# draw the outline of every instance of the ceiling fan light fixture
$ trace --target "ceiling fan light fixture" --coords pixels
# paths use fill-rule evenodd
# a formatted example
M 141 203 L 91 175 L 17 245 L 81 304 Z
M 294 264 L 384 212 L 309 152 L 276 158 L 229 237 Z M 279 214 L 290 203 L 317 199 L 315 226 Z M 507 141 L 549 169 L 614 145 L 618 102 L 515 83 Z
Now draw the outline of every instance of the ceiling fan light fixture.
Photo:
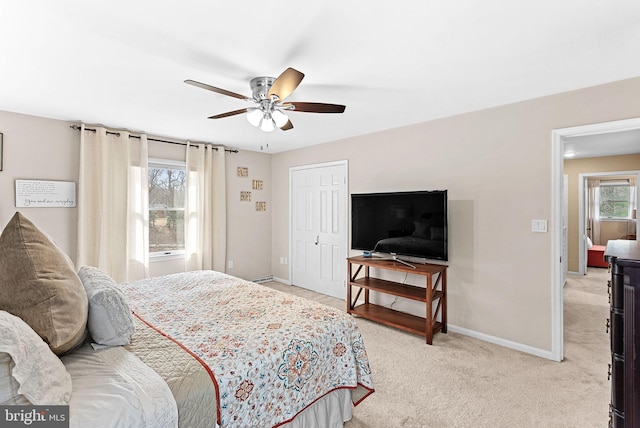
M 260 129 L 264 132 L 271 132 L 275 129 L 274 122 L 272 119 L 271 114 L 267 112 L 268 113 L 265 113 L 260 125 Z
M 252 108 L 254 109 L 249 109 L 246 116 L 247 119 L 250 124 L 256 127 L 260 126 L 260 122 L 263 118 L 263 114 L 261 110 L 257 108 Z
M 279 110 L 274 110 L 271 114 L 273 120 L 278 128 L 280 128 L 286 124 L 289 120 L 288 116 Z

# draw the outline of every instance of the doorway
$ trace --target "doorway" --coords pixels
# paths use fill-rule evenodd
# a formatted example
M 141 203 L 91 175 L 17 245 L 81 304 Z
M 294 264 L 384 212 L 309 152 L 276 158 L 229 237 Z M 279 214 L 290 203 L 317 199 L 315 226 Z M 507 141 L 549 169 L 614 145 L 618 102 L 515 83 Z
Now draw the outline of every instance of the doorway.
M 562 259 L 563 247 L 562 243 L 563 231 L 564 178 L 564 147 L 566 139 L 570 137 L 606 134 L 640 129 L 640 118 L 631 119 L 552 130 L 552 178 L 551 205 L 552 209 L 551 218 L 552 246 L 551 250 L 552 326 L 552 344 L 551 359 L 561 362 L 564 356 L 563 341 L 564 330 L 563 301 L 563 263 Z M 604 146 L 601 153 L 597 156 L 605 156 L 610 155 Z
M 608 172 L 586 173 L 579 175 L 579 202 L 578 206 L 579 220 L 579 245 L 578 274 L 587 275 L 587 257 L 588 248 L 587 237 L 589 234 L 588 207 L 588 187 L 587 183 L 589 179 L 615 179 L 616 177 L 627 178 L 634 175 L 636 178 L 636 183 L 640 182 L 640 171 L 635 170 L 633 171 L 614 171 Z M 606 245 L 606 238 L 599 242 L 593 239 L 593 243 L 602 245 Z M 627 220 L 625 230 L 629 231 L 629 225 Z M 634 206 L 638 206 L 637 200 Z M 633 230 L 637 230 L 634 224 Z M 616 236 L 611 239 L 618 239 Z
M 291 269 L 290 276 L 292 284 L 303 288 L 342 299 L 346 299 L 346 263 L 348 240 L 348 226 L 347 222 L 348 204 L 348 193 L 347 189 L 348 165 L 346 160 L 342 161 L 290 168 L 290 233 Z

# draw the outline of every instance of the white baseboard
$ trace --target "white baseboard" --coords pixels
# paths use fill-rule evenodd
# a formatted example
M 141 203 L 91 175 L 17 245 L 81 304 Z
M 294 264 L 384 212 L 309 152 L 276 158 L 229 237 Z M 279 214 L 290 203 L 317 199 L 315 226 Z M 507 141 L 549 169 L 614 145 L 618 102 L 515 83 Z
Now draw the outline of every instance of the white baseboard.
M 537 356 L 545 359 L 554 360 L 552 352 L 548 350 L 541 349 L 489 335 L 472 330 L 449 324 L 447 327 L 449 331 L 471 337 L 501 346 Z M 291 281 L 276 277 L 272 277 L 271 280 L 287 285 L 291 285 Z
M 286 285 L 292 285 L 290 281 L 288 280 L 283 279 L 276 277 L 272 277 L 272 280 Z
M 551 351 L 538 348 L 511 341 L 464 328 L 449 324 L 448 324 L 447 329 L 449 331 L 461 334 L 501 346 L 537 356 L 543 358 L 555 361 L 555 360 Z

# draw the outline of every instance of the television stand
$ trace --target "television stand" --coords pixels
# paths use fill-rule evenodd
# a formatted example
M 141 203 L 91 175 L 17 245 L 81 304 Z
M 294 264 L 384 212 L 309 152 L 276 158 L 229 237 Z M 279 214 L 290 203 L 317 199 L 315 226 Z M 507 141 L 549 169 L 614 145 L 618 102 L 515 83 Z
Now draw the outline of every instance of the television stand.
M 447 329 L 446 290 L 446 276 L 447 266 L 435 264 L 421 264 L 414 266 L 408 266 L 396 258 L 388 258 L 355 256 L 348 258 L 347 313 L 351 314 L 416 334 L 424 336 L 427 344 L 431 345 L 435 333 L 439 331 L 446 333 Z M 371 291 L 388 294 L 425 303 L 426 313 L 424 318 L 416 316 L 371 303 L 370 296 Z M 426 287 L 421 287 L 385 280 L 371 276 L 370 268 L 374 268 L 420 275 L 425 277 Z M 358 301 L 364 289 L 364 303 Z M 359 276 L 364 266 L 364 276 Z M 356 293 L 354 287 L 359 288 Z

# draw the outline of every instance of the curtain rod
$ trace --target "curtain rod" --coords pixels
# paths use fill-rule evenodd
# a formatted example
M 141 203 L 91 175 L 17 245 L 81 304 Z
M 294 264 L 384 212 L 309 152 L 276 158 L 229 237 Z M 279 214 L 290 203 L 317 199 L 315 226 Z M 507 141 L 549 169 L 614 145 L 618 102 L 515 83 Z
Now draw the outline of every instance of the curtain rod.
M 181 145 L 187 146 L 187 143 L 177 142 L 158 139 L 152 138 L 147 138 L 148 141 L 153 141 L 163 143 Z M 105 133 L 113 135 L 120 136 L 120 132 L 109 131 Z M 225 149 L 226 152 L 234 153 L 238 153 L 238 149 Z M 70 128 L 77 130 L 81 130 L 81 127 L 77 125 L 70 125 Z M 96 132 L 96 129 L 88 128 L 85 127 L 85 131 Z M 140 136 L 134 135 L 129 135 L 129 138 L 141 138 Z M 216 147 L 210 147 L 216 151 L 219 149 Z M 206 143 L 204 144 L 212 145 L 212 143 Z

